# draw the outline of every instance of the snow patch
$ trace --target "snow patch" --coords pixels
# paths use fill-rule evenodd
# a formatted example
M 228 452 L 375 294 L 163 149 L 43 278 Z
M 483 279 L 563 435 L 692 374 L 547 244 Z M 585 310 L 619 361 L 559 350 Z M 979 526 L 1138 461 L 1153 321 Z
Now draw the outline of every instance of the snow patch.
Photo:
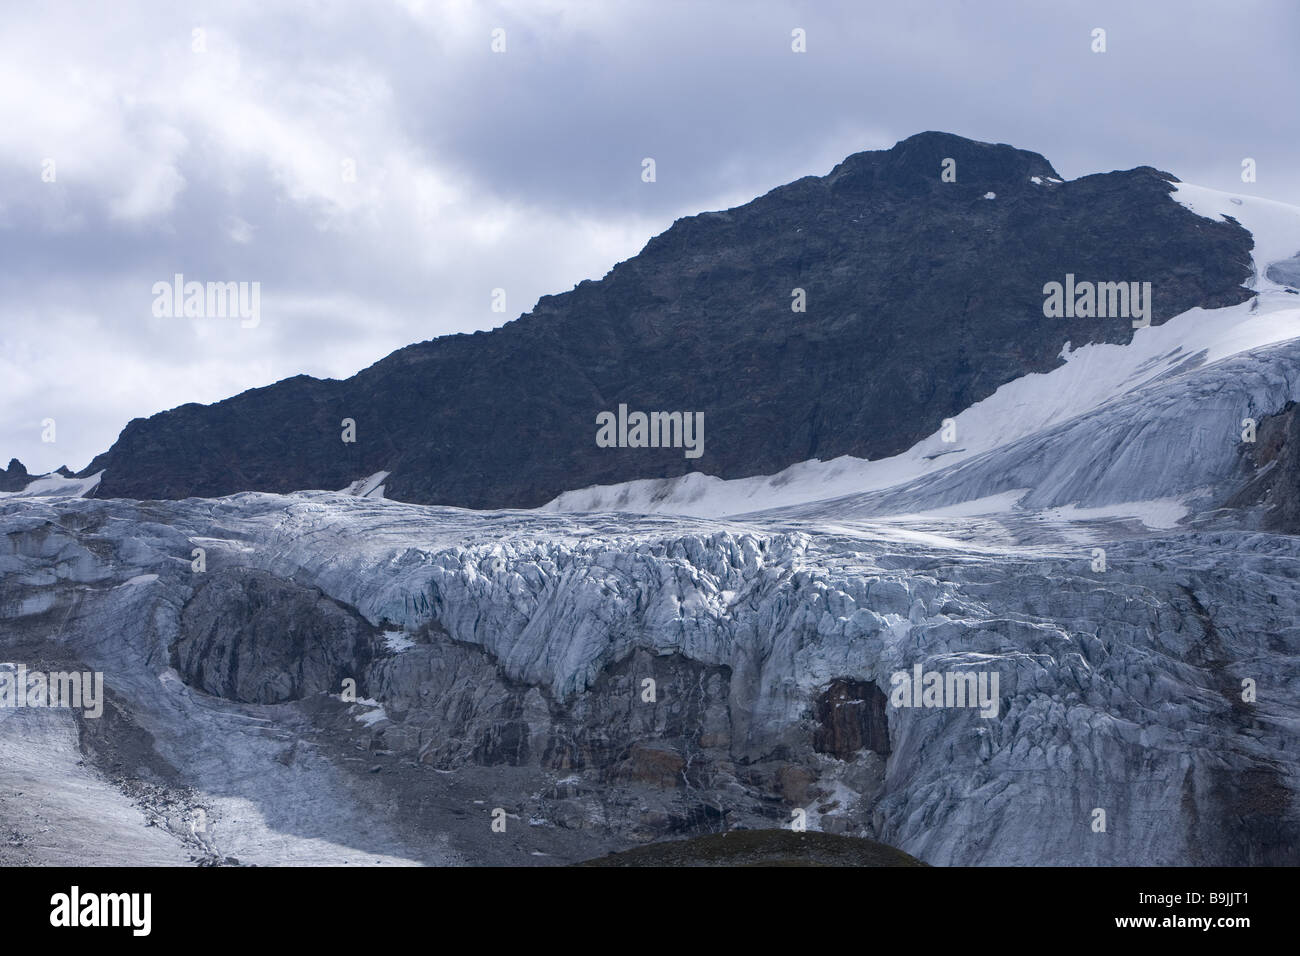
M 68 478 L 55 472 L 32 480 L 23 490 L 12 492 L 0 492 L 0 498 L 70 497 L 75 498 L 87 497 L 98 485 L 104 472 L 102 470 L 86 478 Z
M 151 583 L 158 580 L 159 575 L 155 573 L 140 575 L 133 577 L 116 587 L 122 588 Z
M 403 632 L 399 630 L 389 630 L 382 633 L 386 648 L 395 653 L 399 653 L 415 646 L 415 641 L 405 636 Z
M 1042 513 L 1045 519 L 1074 522 L 1114 518 L 1130 518 L 1139 520 L 1150 530 L 1166 530 L 1176 527 L 1178 522 L 1188 514 L 1189 508 L 1179 498 L 1163 498 L 1137 502 L 1119 503 L 1100 507 L 1082 508 L 1072 504 L 1060 508 L 1048 509 Z
M 391 472 L 387 471 L 380 471 L 369 476 L 355 481 L 341 491 L 341 493 L 357 497 L 371 498 L 377 500 L 386 500 L 384 496 L 385 487 L 384 483 Z

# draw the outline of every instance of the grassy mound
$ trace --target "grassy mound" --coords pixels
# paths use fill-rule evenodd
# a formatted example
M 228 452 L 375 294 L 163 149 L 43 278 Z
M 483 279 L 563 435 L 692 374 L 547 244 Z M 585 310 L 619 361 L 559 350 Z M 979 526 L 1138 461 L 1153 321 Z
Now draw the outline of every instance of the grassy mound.
M 715 866 L 926 866 L 922 862 L 895 848 L 867 839 L 839 836 L 817 832 L 796 833 L 787 829 L 765 829 L 761 830 L 738 830 L 680 840 L 658 842 L 576 864 L 580 866 L 645 866 L 650 867 Z

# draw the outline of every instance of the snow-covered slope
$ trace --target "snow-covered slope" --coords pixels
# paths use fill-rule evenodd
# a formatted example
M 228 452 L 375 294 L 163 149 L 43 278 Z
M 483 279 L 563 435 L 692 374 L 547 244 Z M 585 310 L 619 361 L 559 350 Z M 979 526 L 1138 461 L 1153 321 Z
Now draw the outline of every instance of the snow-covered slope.
M 381 471 L 353 482 L 346 488 L 341 490 L 341 493 L 380 500 L 384 499 L 385 481 L 391 472 Z
M 1259 291 L 1279 290 L 1287 286 L 1270 278 L 1267 273 L 1273 265 L 1293 259 L 1300 254 L 1300 209 L 1291 205 L 1250 195 L 1229 193 L 1185 183 L 1175 183 L 1172 197 L 1187 208 L 1210 220 L 1234 219 L 1251 233 L 1254 243 L 1252 258 L 1255 274 L 1248 286 Z
M 1300 297 L 1266 276 L 1271 266 L 1300 252 L 1300 209 L 1280 203 L 1177 183 L 1174 198 L 1205 217 L 1233 216 L 1255 237 L 1255 275 L 1248 285 L 1261 293 L 1254 300 L 1225 309 L 1193 309 L 1157 326 L 1135 330 L 1130 345 L 1092 344 L 1062 351 L 1063 364 L 1047 373 L 1028 375 L 1002 386 L 993 395 L 956 415 L 947 442 L 939 422 L 934 434 L 898 456 L 874 461 L 845 457 L 825 462 L 816 460 L 797 464 L 775 475 L 728 480 L 697 473 L 674 479 L 651 479 L 583 489 L 561 495 L 541 509 L 554 512 L 615 511 L 712 516 L 739 515 L 896 487 L 933 475 L 1030 436 L 1048 431 L 1179 373 L 1216 376 L 1215 363 L 1300 336 Z M 1295 394 L 1287 391 L 1251 396 L 1254 412 L 1274 412 Z M 1139 499 L 1137 488 L 1132 496 L 1107 499 L 1091 495 L 1093 503 L 1112 504 Z
M 0 498 L 74 497 L 85 497 L 91 494 L 99 484 L 103 472 L 101 471 L 84 478 L 66 477 L 57 473 L 52 473 L 35 478 L 23 489 L 11 492 L 0 492 Z
M 1146 519 L 1149 526 L 1160 527 L 1173 509 L 1184 514 L 1217 508 L 1245 481 L 1248 471 L 1242 443 L 1242 422 L 1277 412 L 1288 400 L 1300 398 L 1300 339 L 1241 353 L 1207 367 L 1198 365 L 1196 355 L 1186 357 L 1187 365 L 1084 414 L 903 484 L 881 490 L 788 506 L 782 512 L 810 516 L 860 517 L 931 511 L 965 504 L 967 514 L 991 514 L 1008 509 L 1037 513 L 1054 508 L 1059 514 L 1100 509 Z

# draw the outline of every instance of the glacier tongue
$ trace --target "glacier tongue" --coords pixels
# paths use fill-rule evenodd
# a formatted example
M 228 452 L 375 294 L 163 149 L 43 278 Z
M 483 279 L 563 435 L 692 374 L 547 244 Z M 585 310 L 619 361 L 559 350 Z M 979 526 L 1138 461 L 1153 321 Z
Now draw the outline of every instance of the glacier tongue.
M 385 710 L 348 731 L 432 774 L 419 787 L 434 788 L 446 772 L 487 801 L 512 799 L 556 845 L 548 851 L 575 856 L 624 841 L 725 825 L 782 825 L 799 806 L 819 828 L 874 836 L 934 863 L 1296 863 L 1295 740 L 1298 721 L 1297 539 L 1242 531 L 1143 533 L 1109 519 L 1081 524 L 1106 548 L 1106 570 L 1094 572 L 1092 548 L 1028 515 L 1015 519 L 838 520 L 776 515 L 745 522 L 461 511 L 323 493 L 144 503 L 72 499 L 1 503 L 3 647 L 40 643 L 105 672 L 108 687 L 219 817 L 224 852 L 250 859 L 321 859 L 321 840 L 397 859 L 446 860 L 479 852 L 450 809 L 432 817 L 452 843 L 415 840 L 402 813 L 367 822 L 340 760 L 323 744 L 283 756 L 304 725 L 335 727 L 315 699 L 257 707 L 211 697 L 178 681 L 169 650 L 191 627 L 184 611 L 198 589 L 224 573 L 267 573 L 301 593 L 308 621 L 315 601 L 352 607 L 374 628 L 373 657 L 355 662 L 360 690 Z M 1000 675 L 997 717 L 960 709 L 883 707 L 895 671 L 979 669 Z M 226 626 L 243 641 L 258 610 L 234 603 Z M 313 823 L 285 806 L 309 794 Z M 206 571 L 192 571 L 192 548 L 205 548 Z M 1258 704 L 1241 700 L 1245 679 L 1259 687 Z M 510 783 L 476 784 L 487 773 L 511 774 Z M 658 681 L 653 703 L 641 698 L 646 677 Z M 1092 830 L 1095 809 L 1106 811 L 1106 832 Z

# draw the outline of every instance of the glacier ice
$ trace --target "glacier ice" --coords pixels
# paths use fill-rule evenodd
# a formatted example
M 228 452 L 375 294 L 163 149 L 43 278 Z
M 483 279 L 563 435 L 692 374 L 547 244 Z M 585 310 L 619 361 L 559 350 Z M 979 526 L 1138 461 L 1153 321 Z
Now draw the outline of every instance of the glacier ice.
M 1083 523 L 1093 537 L 1086 545 L 1030 515 L 891 521 L 777 514 L 741 522 L 680 518 L 462 511 L 320 492 L 172 502 L 64 499 L 0 503 L 5 642 L 41 640 L 105 672 L 107 684 L 155 738 L 157 751 L 240 820 L 230 852 L 255 860 L 290 851 L 267 836 L 278 826 L 302 829 L 299 814 L 286 822 L 282 800 L 303 792 L 305 770 L 278 765 L 288 716 L 257 717 L 178 680 L 169 656 L 203 575 L 191 571 L 191 547 L 206 547 L 208 574 L 231 568 L 256 570 L 355 610 L 376 629 L 376 659 L 366 665 L 361 688 L 385 709 L 370 722 L 397 751 L 452 771 L 482 764 L 526 768 L 531 786 L 552 788 L 537 812 L 627 837 L 644 834 L 648 814 L 589 795 L 624 779 L 715 809 L 719 820 L 773 824 L 772 794 L 817 810 L 816 825 L 880 838 L 932 863 L 1295 863 L 1295 761 L 1300 541 L 1243 529 L 1149 532 L 1109 518 Z M 887 690 L 894 670 L 961 666 L 975 659 L 1000 675 L 1001 709 L 993 721 L 963 710 L 889 709 L 887 756 L 865 749 L 845 760 L 815 749 L 817 699 L 835 681 Z M 356 810 L 325 795 L 347 790 L 326 758 L 315 757 L 311 807 L 339 833 L 356 833 Z M 397 821 L 375 821 L 397 832 L 371 839 L 395 860 L 424 858 L 403 844 Z M 633 689 L 650 672 L 661 675 L 657 705 L 640 714 Z M 1107 570 L 1092 571 L 1092 541 L 1105 543 Z M 587 793 L 557 781 L 576 772 L 591 778 Z M 1257 703 L 1242 703 L 1240 685 L 1249 678 L 1260 689 Z M 1107 832 L 1090 829 L 1093 808 L 1107 809 Z M 627 738 L 593 742 L 619 719 Z M 631 662 L 630 687 L 610 677 Z M 303 840 L 324 839 L 320 821 Z

